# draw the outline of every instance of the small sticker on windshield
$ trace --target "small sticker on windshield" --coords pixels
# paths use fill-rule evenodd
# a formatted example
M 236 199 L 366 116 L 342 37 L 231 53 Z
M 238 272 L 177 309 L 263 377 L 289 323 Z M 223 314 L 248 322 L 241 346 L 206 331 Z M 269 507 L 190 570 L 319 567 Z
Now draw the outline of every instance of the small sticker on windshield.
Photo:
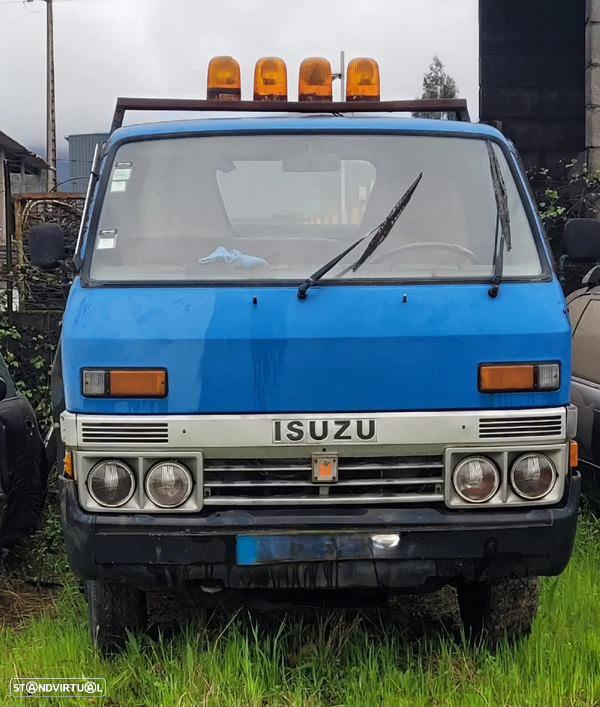
M 112 181 L 115 182 L 125 182 L 129 180 L 131 176 L 132 172 L 132 163 L 117 163 L 114 171 Z
M 125 192 L 126 190 L 127 185 L 127 181 L 114 181 L 111 183 L 111 187 L 110 191 L 113 192 Z
M 117 235 L 118 235 L 116 230 L 104 230 L 100 231 L 96 247 L 97 250 L 109 249 L 113 249 L 116 247 L 117 239 Z

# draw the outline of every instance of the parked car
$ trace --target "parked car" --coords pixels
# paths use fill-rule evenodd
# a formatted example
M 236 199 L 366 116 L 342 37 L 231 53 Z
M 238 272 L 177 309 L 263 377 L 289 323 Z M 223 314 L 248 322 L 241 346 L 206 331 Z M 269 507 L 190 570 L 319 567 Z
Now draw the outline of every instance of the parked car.
M 582 474 L 584 487 L 600 499 L 600 266 L 595 266 L 582 281 L 583 287 L 570 295 L 567 299 L 573 335 L 572 384 L 571 400 L 578 407 L 578 427 L 577 440 L 579 444 L 580 470 Z
M 17 391 L 4 358 L 0 354 L 0 548 L 10 548 L 16 542 L 34 531 L 43 508 L 45 498 L 48 474 L 48 466 L 43 442 L 33 409 L 26 397 Z

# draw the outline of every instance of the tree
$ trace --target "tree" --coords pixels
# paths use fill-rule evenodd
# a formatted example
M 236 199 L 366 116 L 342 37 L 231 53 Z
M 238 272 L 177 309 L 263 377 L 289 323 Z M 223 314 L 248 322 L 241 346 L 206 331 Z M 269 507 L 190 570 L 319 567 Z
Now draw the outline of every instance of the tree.
M 433 61 L 423 79 L 423 88 L 422 99 L 438 99 L 442 98 L 451 99 L 459 97 L 459 89 L 454 79 L 446 72 L 443 64 L 437 55 L 434 55 Z M 419 118 L 440 118 L 446 120 L 454 120 L 454 114 L 429 112 L 415 112 L 412 117 Z

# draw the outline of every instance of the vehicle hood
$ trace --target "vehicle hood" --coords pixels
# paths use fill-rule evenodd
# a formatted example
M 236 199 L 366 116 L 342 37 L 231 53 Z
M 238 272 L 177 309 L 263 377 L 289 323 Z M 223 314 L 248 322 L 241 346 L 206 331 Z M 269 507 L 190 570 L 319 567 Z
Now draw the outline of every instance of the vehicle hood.
M 215 414 L 248 413 L 410 411 L 541 407 L 568 404 L 569 398 L 571 332 L 564 300 L 558 283 L 503 284 L 496 299 L 489 298 L 485 284 L 445 285 L 313 286 L 304 302 L 297 299 L 297 287 L 84 287 L 76 280 L 70 295 L 63 322 L 62 350 L 66 405 L 70 412 L 125 414 Z M 160 367 L 168 370 L 168 396 L 162 400 L 84 399 L 81 394 L 81 369 L 88 367 Z M 563 385 L 558 392 L 485 395 L 478 393 L 478 367 L 481 363 L 561 361 Z

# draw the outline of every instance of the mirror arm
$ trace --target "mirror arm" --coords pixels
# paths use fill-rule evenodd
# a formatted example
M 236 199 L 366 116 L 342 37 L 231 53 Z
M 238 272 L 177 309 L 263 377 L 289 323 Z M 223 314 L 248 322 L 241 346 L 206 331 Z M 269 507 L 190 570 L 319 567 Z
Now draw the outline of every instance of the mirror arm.
M 569 260 L 568 254 L 565 254 L 560 257 L 558 264 L 557 272 L 560 284 L 564 285 L 566 281 L 564 273 L 565 265 Z
M 60 259 L 57 263 L 60 269 L 62 277 L 61 288 L 66 299 L 69 293 L 72 282 L 69 278 L 69 274 L 66 262 Z

